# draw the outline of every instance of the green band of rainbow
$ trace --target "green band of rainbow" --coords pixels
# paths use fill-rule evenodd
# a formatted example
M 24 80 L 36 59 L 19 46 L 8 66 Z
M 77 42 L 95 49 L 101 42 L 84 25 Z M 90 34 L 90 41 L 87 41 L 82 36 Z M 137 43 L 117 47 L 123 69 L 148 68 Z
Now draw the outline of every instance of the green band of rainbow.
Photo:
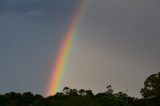
M 68 29 L 65 34 L 61 44 L 60 48 L 58 52 L 57 57 L 55 60 L 55 63 L 53 67 L 49 81 L 49 85 L 48 83 L 47 88 L 45 92 L 45 95 L 48 96 L 55 94 L 58 90 L 60 86 L 63 75 L 67 61 L 73 45 L 73 42 L 76 36 L 78 31 L 78 27 L 80 23 L 82 17 L 86 6 L 88 1 L 86 0 L 80 0 L 80 3 L 76 12 L 74 15 L 74 16 L 68 28 Z

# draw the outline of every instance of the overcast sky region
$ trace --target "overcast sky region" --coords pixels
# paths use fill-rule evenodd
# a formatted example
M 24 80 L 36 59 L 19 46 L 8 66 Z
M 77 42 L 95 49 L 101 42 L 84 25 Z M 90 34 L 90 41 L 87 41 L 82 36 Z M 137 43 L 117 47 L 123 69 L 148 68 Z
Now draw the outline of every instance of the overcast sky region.
M 77 36 L 75 40 L 73 50 L 67 63 L 61 86 L 61 90 L 65 86 L 78 89 L 82 88 L 87 89 L 92 89 L 96 93 L 105 91 L 108 84 L 111 84 L 115 91 L 123 91 L 132 96 L 140 96 L 139 92 L 142 87 L 145 80 L 149 75 L 160 71 L 160 4 L 159 0 L 90 0 L 80 23 Z M 0 0 L 0 94 L 12 91 L 21 92 L 29 91 L 36 93 L 43 94 L 46 87 L 46 83 L 48 82 L 50 72 L 53 65 L 60 42 L 69 25 L 76 8 L 78 6 L 79 0 Z

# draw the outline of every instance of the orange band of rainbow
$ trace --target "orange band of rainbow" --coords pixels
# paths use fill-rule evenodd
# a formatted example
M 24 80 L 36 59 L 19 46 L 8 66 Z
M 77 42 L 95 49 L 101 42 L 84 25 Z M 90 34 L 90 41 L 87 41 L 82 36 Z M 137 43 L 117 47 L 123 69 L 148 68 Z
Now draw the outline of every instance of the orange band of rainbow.
M 51 72 L 51 75 L 49 81 L 49 85 L 48 83 L 47 88 L 45 92 L 45 95 L 48 96 L 55 94 L 59 89 L 63 75 L 65 66 L 66 62 L 67 64 L 68 57 L 72 48 L 73 44 L 73 42 L 77 34 L 78 27 L 81 20 L 82 15 L 83 17 L 84 10 L 86 6 L 87 2 L 87 0 L 80 0 L 80 3 L 76 12 L 72 20 L 70 25 L 69 25 L 68 29 L 65 34 L 63 39 L 62 40 L 62 44 L 61 42 L 60 48 L 58 52 L 57 56 L 55 60 L 55 63 Z

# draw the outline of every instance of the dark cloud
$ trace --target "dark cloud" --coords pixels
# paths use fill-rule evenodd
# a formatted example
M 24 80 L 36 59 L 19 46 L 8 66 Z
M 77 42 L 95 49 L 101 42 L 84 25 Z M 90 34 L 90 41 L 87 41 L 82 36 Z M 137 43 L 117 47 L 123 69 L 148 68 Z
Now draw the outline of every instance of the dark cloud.
M 79 32 L 79 41 L 76 47 L 76 51 L 73 59 L 69 65 L 69 72 L 74 74 L 76 76 L 86 76 L 82 78 L 78 77 L 77 80 L 72 74 L 68 74 L 68 77 L 74 78 L 76 81 L 71 85 L 80 87 L 75 83 L 79 82 L 83 79 L 83 82 L 89 81 L 90 83 L 88 87 L 86 83 L 81 83 L 81 86 L 84 86 L 88 88 L 95 88 L 94 91 L 100 91 L 104 87 L 106 83 L 110 83 L 118 90 L 122 90 L 129 89 L 129 94 L 134 95 L 140 95 L 139 91 L 141 87 L 142 88 L 145 78 L 151 74 L 159 72 L 160 54 L 160 35 L 160 11 L 160 4 L 155 0 L 97 0 L 93 0 L 90 2 L 89 9 L 87 10 Z M 82 71 L 79 72 L 74 72 L 77 67 Z M 63 80 L 70 84 L 68 80 Z
M 115 0 L 111 1 L 105 1 L 103 0 L 100 2 L 93 1 L 93 9 L 94 13 L 90 12 L 89 14 L 94 18 L 92 18 L 88 20 L 87 25 L 89 25 L 94 24 L 91 26 L 86 26 L 85 28 L 89 30 L 91 32 L 95 33 L 95 34 L 91 36 L 95 36 L 94 39 L 90 39 L 89 33 L 88 35 L 88 39 L 93 40 L 99 41 L 99 43 L 105 46 L 110 45 L 115 46 L 124 50 L 128 53 L 130 53 L 133 55 L 143 57 L 144 55 L 144 58 L 152 56 L 150 57 L 157 59 L 155 56 L 154 58 L 154 56 L 159 54 L 160 52 L 158 45 L 160 45 L 159 41 L 160 37 L 159 35 L 160 33 L 160 29 L 159 31 L 160 25 L 160 20 L 159 22 L 160 16 L 160 5 L 155 2 L 157 1 L 148 1 L 150 0 L 144 1 L 145 0 L 139 1 L 129 1 L 125 0 L 119 1 Z
M 160 5 L 158 0 L 90 0 L 85 12 L 81 19 L 83 19 L 80 24 L 76 41 L 75 42 L 74 47 L 65 71 L 62 87 L 67 86 L 75 88 L 93 89 L 96 92 L 104 91 L 107 84 L 111 84 L 117 91 L 129 89 L 129 94 L 136 96 L 139 95 L 139 91 L 143 84 L 145 78 L 151 74 L 159 71 L 160 55 L 160 20 Z M 60 44 L 60 40 L 69 24 L 71 18 L 79 1 L 80 0 L 0 0 L 0 60 L 1 58 L 0 65 L 0 92 L 5 92 L 13 90 L 16 91 L 30 91 L 42 94 L 48 80 L 54 57 L 56 57 L 56 53 Z
M 38 93 L 42 94 L 47 82 L 53 62 L 56 53 L 60 43 L 60 40 L 65 32 L 68 25 L 77 5 L 77 0 L 68 0 L 70 1 L 62 0 L 0 0 L 0 52 L 0 59 L 1 57 L 0 66 L 0 93 L 4 93 L 12 91 L 22 92 L 27 91 L 31 91 L 34 93 Z
M 64 16 L 68 14 L 68 11 L 73 11 L 72 8 L 77 5 L 78 1 L 76 0 L 68 0 L 70 1 L 61 0 L 57 1 L 59 0 L 2 0 L 0 6 L 2 7 L 0 8 L 1 14 L 10 14 L 16 16 L 24 16 L 32 19 L 33 18 L 34 20 L 39 19 L 45 19 L 47 20 L 49 18 L 57 18 L 66 17 Z

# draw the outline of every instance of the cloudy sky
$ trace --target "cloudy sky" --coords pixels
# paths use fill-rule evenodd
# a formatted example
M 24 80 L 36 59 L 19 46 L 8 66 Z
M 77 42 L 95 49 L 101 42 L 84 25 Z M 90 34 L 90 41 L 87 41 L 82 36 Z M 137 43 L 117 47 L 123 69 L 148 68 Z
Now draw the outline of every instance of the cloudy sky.
M 140 96 L 139 92 L 142 87 L 145 80 L 150 74 L 159 72 L 160 66 L 160 11 L 160 4 L 159 0 L 94 0 L 90 0 L 80 23 L 77 36 L 75 40 L 74 47 L 66 67 L 61 87 L 67 86 L 78 89 L 82 88 L 87 89 L 91 89 L 96 93 L 105 91 L 106 85 L 111 84 L 115 91 L 125 91 L 128 89 L 127 93 L 132 96 Z M 48 81 L 48 78 L 55 59 L 57 50 L 60 44 L 60 41 L 64 34 L 70 22 L 76 8 L 78 6 L 79 0 L 0 0 L 0 87 L 0 93 L 4 93 L 12 91 L 20 92 L 29 91 L 35 93 L 44 94 L 44 90 Z

